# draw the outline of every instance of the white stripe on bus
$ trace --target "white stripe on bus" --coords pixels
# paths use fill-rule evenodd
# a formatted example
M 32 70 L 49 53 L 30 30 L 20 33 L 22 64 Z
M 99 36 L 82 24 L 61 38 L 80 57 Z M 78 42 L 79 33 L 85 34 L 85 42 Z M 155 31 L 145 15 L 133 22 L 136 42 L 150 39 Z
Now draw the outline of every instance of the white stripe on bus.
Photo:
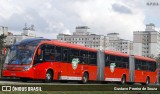
M 105 78 L 105 81 L 121 81 L 121 78 Z
M 60 80 L 82 80 L 82 77 L 69 76 L 60 76 Z

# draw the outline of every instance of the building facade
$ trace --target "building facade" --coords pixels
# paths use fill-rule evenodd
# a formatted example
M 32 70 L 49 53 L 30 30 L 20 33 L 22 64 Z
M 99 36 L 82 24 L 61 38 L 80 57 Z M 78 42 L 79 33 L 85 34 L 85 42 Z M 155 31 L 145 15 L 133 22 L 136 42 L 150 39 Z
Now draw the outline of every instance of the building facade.
M 130 54 L 132 55 L 133 53 L 133 42 L 129 40 L 122 39 L 119 37 L 119 33 L 111 33 L 107 34 L 107 37 L 109 37 L 109 47 L 108 45 L 107 49 L 115 51 L 118 51 L 123 53 Z
M 0 35 L 4 34 L 5 36 L 8 35 L 8 27 L 0 26 Z
M 151 23 L 149 24 L 147 24 L 146 27 L 145 31 L 135 31 L 133 34 L 133 40 L 134 44 L 133 42 L 134 53 L 135 55 L 139 55 L 147 57 L 157 57 L 160 53 L 160 34 L 159 32 L 155 30 L 155 25 Z
M 132 54 L 133 52 L 133 47 L 132 42 L 128 40 L 121 39 L 117 36 L 120 34 L 116 33 L 110 33 L 106 36 L 102 35 L 92 34 L 89 32 L 89 28 L 86 26 L 78 26 L 80 27 L 76 27 L 76 31 L 72 33 L 74 34 L 73 35 L 63 34 L 59 34 L 57 37 L 58 40 L 67 42 L 75 44 L 77 44 L 92 48 L 103 50 L 112 50 L 121 52 L 129 54 Z
M 79 26 L 81 27 L 76 27 L 76 31 L 72 33 L 74 34 L 73 35 L 61 34 L 60 33 L 57 37 L 58 40 L 67 42 L 75 44 L 77 44 L 92 48 L 100 49 L 102 49 L 100 50 L 105 49 L 106 45 L 109 45 L 107 44 L 108 42 L 108 37 L 102 35 L 90 34 L 89 29 L 87 26 Z
M 17 42 L 19 42 L 25 39 L 31 38 L 35 38 L 36 36 L 34 32 L 35 32 L 34 27 L 33 29 L 33 25 L 30 25 L 32 26 L 28 28 L 26 25 L 24 29 L 23 27 L 23 33 L 20 34 L 22 35 L 18 35 L 8 34 L 5 40 L 4 41 L 6 46 L 10 46 Z

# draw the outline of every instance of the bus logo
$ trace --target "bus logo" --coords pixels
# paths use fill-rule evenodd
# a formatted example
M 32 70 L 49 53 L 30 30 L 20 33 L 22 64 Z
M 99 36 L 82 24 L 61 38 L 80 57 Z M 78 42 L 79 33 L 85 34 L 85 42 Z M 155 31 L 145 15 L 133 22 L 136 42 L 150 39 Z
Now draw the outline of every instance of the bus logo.
M 75 70 L 77 67 L 79 62 L 79 58 L 73 58 L 72 61 L 72 68 Z
M 116 67 L 115 63 L 111 63 L 110 66 L 110 70 L 113 74 L 114 71 L 115 65 Z

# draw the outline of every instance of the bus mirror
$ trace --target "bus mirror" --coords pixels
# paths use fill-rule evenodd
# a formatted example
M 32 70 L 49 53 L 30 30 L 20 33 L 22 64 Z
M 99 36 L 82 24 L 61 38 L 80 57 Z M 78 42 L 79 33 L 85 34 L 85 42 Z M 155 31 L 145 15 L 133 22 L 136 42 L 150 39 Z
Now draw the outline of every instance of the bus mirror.
M 41 49 L 38 49 L 38 53 L 37 53 L 40 57 L 41 53 Z

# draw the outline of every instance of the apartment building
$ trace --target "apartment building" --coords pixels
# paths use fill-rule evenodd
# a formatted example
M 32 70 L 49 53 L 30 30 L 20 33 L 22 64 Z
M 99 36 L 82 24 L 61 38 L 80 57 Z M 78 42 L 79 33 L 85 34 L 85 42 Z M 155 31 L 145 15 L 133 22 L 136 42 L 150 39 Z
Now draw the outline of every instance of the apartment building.
M 70 43 L 82 45 L 88 47 L 99 49 L 105 49 L 105 48 L 108 44 L 108 37 L 107 37 L 103 35 L 91 34 L 89 31 L 90 28 L 86 27 L 88 26 L 78 26 L 80 27 L 76 27 L 76 31 L 72 33 L 74 34 L 73 35 L 63 34 L 59 34 L 57 35 L 57 39 L 61 41 L 65 41 Z
M 5 40 L 4 41 L 6 46 L 8 46 L 12 45 L 17 42 L 19 42 L 25 39 L 31 38 L 35 38 L 36 36 L 34 32 L 35 32 L 34 27 L 32 24 L 31 27 L 27 27 L 26 24 L 24 28 L 23 29 L 23 33 L 22 31 L 21 35 L 18 35 L 8 34 Z
M 65 41 L 70 43 L 82 45 L 84 46 L 93 48 L 103 50 L 112 50 L 121 52 L 129 54 L 132 54 L 133 50 L 133 44 L 132 42 L 128 40 L 120 39 L 118 35 L 120 34 L 116 33 L 110 33 L 106 35 L 108 36 L 102 35 L 93 34 L 90 32 L 90 28 L 89 28 L 86 26 L 80 26 L 76 27 L 76 29 L 74 33 L 73 31 L 73 35 L 63 34 L 59 34 L 57 35 L 57 39 L 61 41 Z
M 108 45 L 107 49 L 115 51 L 117 51 L 128 54 L 133 54 L 133 42 L 129 40 L 122 39 L 119 37 L 119 33 L 109 33 L 108 32 L 107 37 L 109 37 L 109 47 Z
M 134 31 L 133 36 L 133 46 L 134 54 L 143 56 L 148 57 L 157 57 L 160 53 L 160 34 L 159 32 L 155 30 L 155 25 L 151 23 L 146 25 L 146 29 L 143 31 Z

